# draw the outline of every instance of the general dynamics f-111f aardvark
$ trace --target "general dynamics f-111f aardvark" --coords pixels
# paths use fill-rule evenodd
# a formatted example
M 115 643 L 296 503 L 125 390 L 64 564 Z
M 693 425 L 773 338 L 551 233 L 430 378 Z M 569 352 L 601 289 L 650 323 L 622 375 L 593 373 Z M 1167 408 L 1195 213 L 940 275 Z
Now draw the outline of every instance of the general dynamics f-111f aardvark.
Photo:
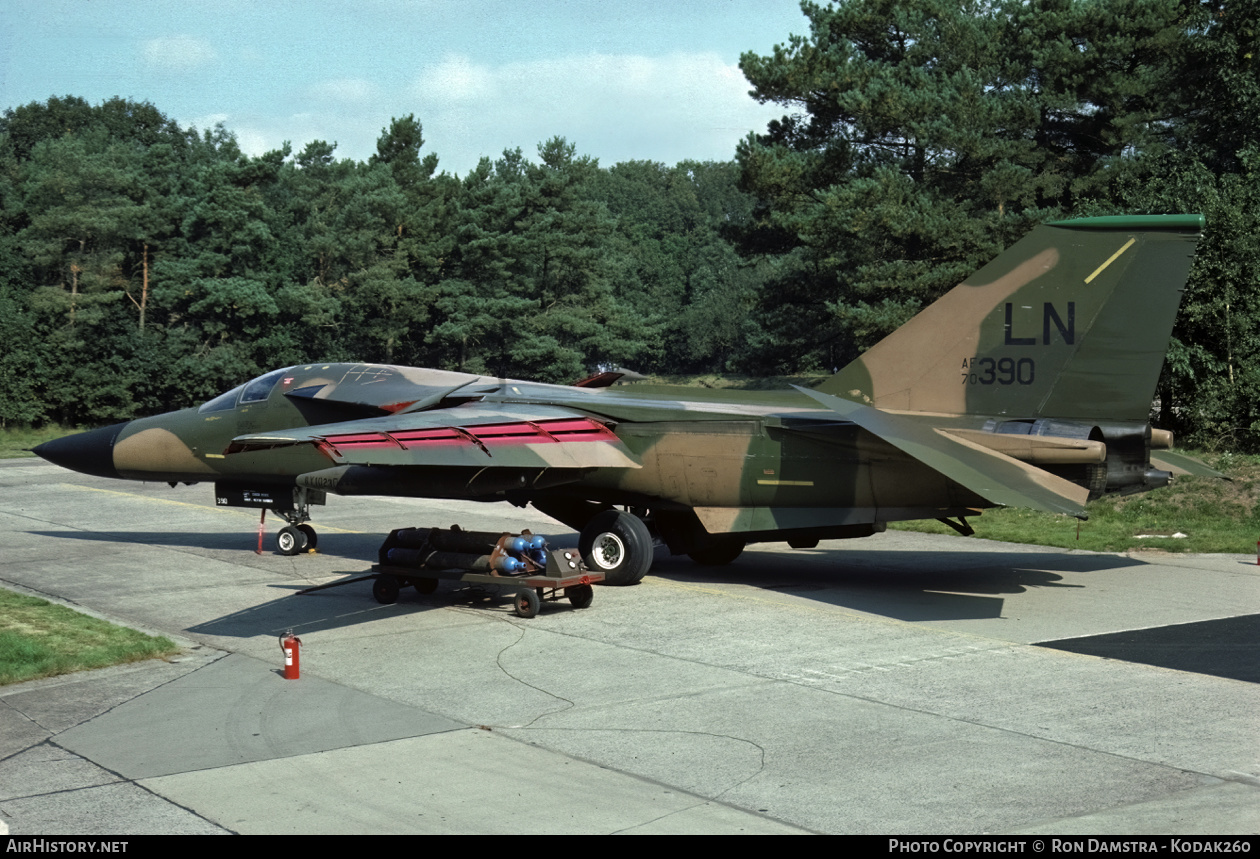
M 218 504 L 270 508 L 289 522 L 277 537 L 281 552 L 293 553 L 315 543 L 309 510 L 328 494 L 452 498 L 529 504 L 580 532 L 581 555 L 612 584 L 634 584 L 649 571 L 655 539 L 705 565 L 729 564 L 750 543 L 782 540 L 799 549 L 825 540 L 869 536 L 896 520 L 937 519 L 972 534 L 965 518 L 1002 505 L 1083 516 L 1087 498 L 1163 486 L 1175 472 L 1215 473 L 1171 449 L 1171 435 L 1148 424 L 1150 405 L 1203 219 L 1200 215 L 1091 217 L 1042 225 L 816 389 L 750 392 L 608 383 L 617 374 L 602 374 L 569 387 L 426 369 L 362 364 L 309 364 L 269 372 L 196 408 L 131 421 L 45 443 L 34 451 L 54 463 L 94 475 L 145 481 L 214 482 Z

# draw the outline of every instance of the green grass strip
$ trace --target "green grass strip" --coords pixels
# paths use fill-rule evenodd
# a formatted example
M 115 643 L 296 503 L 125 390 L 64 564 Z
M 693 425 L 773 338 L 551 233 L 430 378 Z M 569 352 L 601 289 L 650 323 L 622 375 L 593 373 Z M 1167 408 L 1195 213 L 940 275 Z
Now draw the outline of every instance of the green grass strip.
M 169 655 L 179 650 L 168 638 L 151 636 L 89 616 L 39 598 L 0 589 L 0 686 L 9 684 Z
M 41 443 L 75 433 L 80 430 L 54 425 L 49 425 L 39 428 L 27 428 L 13 427 L 0 429 L 0 459 L 28 457 L 35 456 L 28 451 Z
M 982 539 L 1103 552 L 1148 552 L 1254 554 L 1260 537 L 1260 457 L 1235 454 L 1193 454 L 1233 479 L 1227 480 L 1185 476 L 1175 478 L 1172 485 L 1144 493 L 1103 498 L 1087 504 L 1088 521 L 1079 522 L 1074 518 L 1019 509 L 992 509 L 968 521 Z M 890 523 L 892 529 L 954 535 L 955 531 L 932 520 Z

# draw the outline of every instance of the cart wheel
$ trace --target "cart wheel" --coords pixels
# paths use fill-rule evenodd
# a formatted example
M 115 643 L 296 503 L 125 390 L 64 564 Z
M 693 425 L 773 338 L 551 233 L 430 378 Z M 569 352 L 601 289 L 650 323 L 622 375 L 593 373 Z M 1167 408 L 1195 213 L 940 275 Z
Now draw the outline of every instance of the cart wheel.
M 588 584 L 565 588 L 564 592 L 572 606 L 576 609 L 581 609 L 589 607 L 593 600 L 593 587 Z
M 516 594 L 514 607 L 517 614 L 523 618 L 531 618 L 536 616 L 540 609 L 541 601 L 537 593 L 532 589 L 523 589 Z
M 414 587 L 419 594 L 426 595 L 434 593 L 437 589 L 439 584 L 437 579 L 429 578 L 418 578 L 413 580 Z
M 302 532 L 291 526 L 287 526 L 278 532 L 276 539 L 277 550 L 283 555 L 293 556 L 305 549 L 308 537 Z
M 395 603 L 399 597 L 400 589 L 398 581 L 394 576 L 383 575 L 376 578 L 373 585 L 373 595 L 378 602 L 386 605 Z

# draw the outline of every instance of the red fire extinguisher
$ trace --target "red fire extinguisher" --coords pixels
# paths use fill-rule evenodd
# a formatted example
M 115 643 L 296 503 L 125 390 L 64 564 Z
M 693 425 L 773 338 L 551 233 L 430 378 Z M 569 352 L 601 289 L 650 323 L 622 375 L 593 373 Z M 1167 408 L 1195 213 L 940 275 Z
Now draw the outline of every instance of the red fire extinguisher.
M 301 639 L 295 636 L 290 628 L 280 640 L 280 645 L 284 655 L 284 679 L 299 679 L 300 673 L 300 659 L 299 654 Z

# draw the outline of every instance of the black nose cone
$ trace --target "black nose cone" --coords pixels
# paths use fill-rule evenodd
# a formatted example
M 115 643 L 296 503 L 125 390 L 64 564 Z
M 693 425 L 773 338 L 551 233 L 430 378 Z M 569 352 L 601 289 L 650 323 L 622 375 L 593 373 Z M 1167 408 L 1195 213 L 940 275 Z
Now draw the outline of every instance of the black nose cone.
M 37 455 L 57 465 L 80 472 L 97 476 L 116 478 L 120 476 L 114 467 L 113 456 L 113 447 L 123 428 L 127 426 L 128 421 L 110 426 L 53 440 L 37 446 L 33 450 Z

